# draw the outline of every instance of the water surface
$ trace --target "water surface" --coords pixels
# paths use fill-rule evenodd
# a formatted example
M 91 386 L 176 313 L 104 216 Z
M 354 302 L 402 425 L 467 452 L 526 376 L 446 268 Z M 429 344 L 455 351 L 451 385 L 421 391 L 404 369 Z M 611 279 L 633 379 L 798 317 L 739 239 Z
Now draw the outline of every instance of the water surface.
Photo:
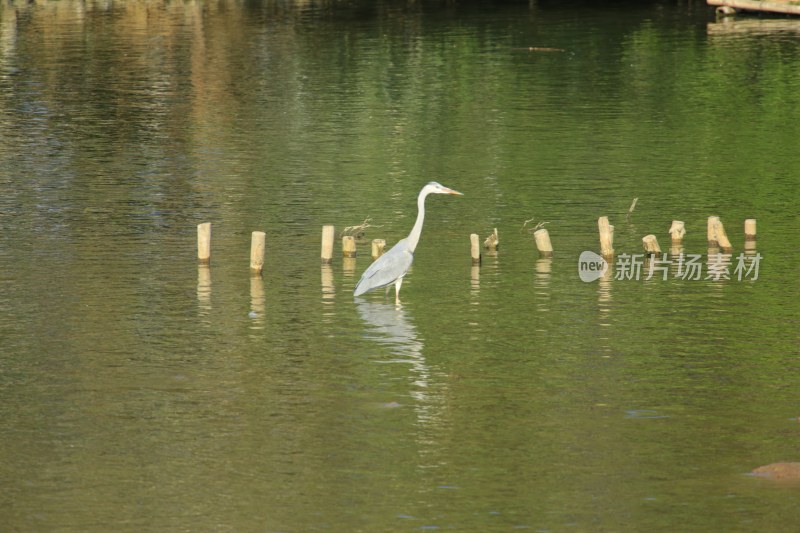
M 404 531 L 436 528 L 463 531 L 723 531 L 784 530 L 797 521 L 796 489 L 743 475 L 761 464 L 798 460 L 800 373 L 798 255 L 799 28 L 792 20 L 715 22 L 706 6 L 654 4 L 601 7 L 543 4 L 445 8 L 388 2 L 334 7 L 281 3 L 78 3 L 4 4 L 0 11 L 0 436 L 3 522 L 14 531 Z M 758 218 L 759 279 L 606 279 L 584 284 L 576 272 L 579 253 L 598 249 L 597 217 L 606 215 L 615 226 L 616 253 L 640 253 L 642 235 L 655 233 L 666 251 L 671 220 L 686 221 L 685 253 L 700 254 L 707 268 L 706 216 L 721 216 L 737 255 L 744 250 L 742 220 Z M 414 223 L 416 192 L 433 178 L 466 194 L 462 197 L 430 196 L 425 229 L 398 308 L 379 291 L 354 300 L 351 291 L 368 262 L 368 239 L 400 240 Z M 319 266 L 321 225 L 343 227 L 372 219 L 356 261 Z M 266 231 L 268 248 L 263 279 L 248 275 L 248 247 L 253 230 Z M 502 247 L 471 267 L 468 234 L 487 235 L 498 227 Z M 194 227 L 207 220 L 213 224 L 212 266 L 197 268 Z M 556 251 L 553 259 L 538 258 L 527 221 L 546 222 Z

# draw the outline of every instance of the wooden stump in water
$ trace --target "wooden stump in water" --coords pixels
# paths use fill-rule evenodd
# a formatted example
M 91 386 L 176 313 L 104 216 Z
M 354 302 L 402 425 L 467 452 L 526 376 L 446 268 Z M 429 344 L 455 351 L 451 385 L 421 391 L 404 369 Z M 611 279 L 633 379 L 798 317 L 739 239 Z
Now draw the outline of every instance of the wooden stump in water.
M 371 245 L 372 247 L 371 252 L 371 256 L 374 261 L 383 254 L 386 243 L 384 239 L 373 239 Z
M 499 238 L 497 228 L 494 228 L 493 233 L 486 238 L 484 242 L 484 246 L 487 250 L 494 251 L 498 250 L 499 244 Z
M 472 265 L 479 265 L 481 262 L 481 255 L 480 251 L 479 238 L 478 234 L 472 234 L 470 236 Z
M 727 253 L 732 252 L 732 247 L 729 241 L 722 223 L 718 216 L 709 216 L 707 224 L 708 248 L 715 248 L 719 247 L 723 251 Z
M 323 264 L 329 264 L 332 262 L 334 239 L 334 225 L 324 225 L 322 229 L 321 259 Z
M 681 244 L 682 240 L 685 235 L 685 226 L 683 221 L 673 220 L 671 227 L 669 231 L 671 238 L 672 244 L 675 245 Z
M 600 241 L 601 255 L 605 258 L 609 258 L 614 255 L 613 240 L 614 227 L 609 222 L 608 217 L 604 216 L 598 219 L 598 225 L 600 236 Z
M 717 221 L 719 221 L 719 217 L 713 216 L 709 216 L 707 220 L 707 242 L 709 248 L 715 248 L 719 247 L 719 243 L 716 239 L 716 235 L 715 226 Z
M 197 225 L 198 255 L 198 260 L 200 264 L 209 264 L 211 256 L 211 223 L 202 223 Z
M 651 234 L 642 238 L 643 246 L 646 253 L 650 255 L 657 254 L 661 254 L 661 250 L 655 235 Z
M 357 254 L 356 249 L 356 245 L 354 236 L 344 236 L 342 239 L 343 256 L 347 258 L 355 258 Z
M 252 274 L 261 274 L 263 268 L 265 253 L 265 233 L 260 231 L 254 231 L 251 235 L 250 266 L 250 270 Z
M 744 227 L 745 241 L 756 241 L 756 219 L 746 219 L 744 223 Z
M 550 240 L 549 233 L 547 229 L 542 228 L 534 232 L 534 237 L 536 246 L 541 256 L 546 257 L 551 257 L 553 254 L 553 248 Z

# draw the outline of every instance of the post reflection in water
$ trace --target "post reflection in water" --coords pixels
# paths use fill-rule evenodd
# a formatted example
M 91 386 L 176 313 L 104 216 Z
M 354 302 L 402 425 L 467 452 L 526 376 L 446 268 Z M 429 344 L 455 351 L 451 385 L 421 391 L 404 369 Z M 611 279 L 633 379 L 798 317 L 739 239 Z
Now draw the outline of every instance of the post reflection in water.
M 598 284 L 597 294 L 598 298 L 598 325 L 602 327 L 610 327 L 612 324 L 612 289 L 614 278 L 612 263 L 613 259 L 606 259 L 610 264 L 597 280 Z M 614 335 L 611 329 L 599 330 L 597 349 L 603 358 L 610 358 L 615 352 Z
M 536 305 L 539 311 L 546 312 L 550 310 L 550 297 L 551 295 L 550 286 L 552 275 L 552 258 L 539 258 L 535 264 L 535 278 L 534 285 L 536 289 Z
M 684 246 L 681 244 L 672 244 L 670 248 L 670 256 L 672 257 L 676 257 L 684 253 Z
M 473 298 L 477 297 L 480 289 L 480 266 L 476 265 L 472 265 L 470 273 L 470 294 Z
M 709 248 L 708 251 L 705 273 L 702 275 L 702 279 L 712 281 L 711 285 L 716 292 L 713 293 L 715 297 L 720 297 L 724 296 L 723 288 L 730 279 L 731 273 L 732 253 L 725 253 L 718 248 Z
M 495 250 L 491 250 L 481 255 L 481 263 L 470 266 L 470 297 L 472 305 L 479 305 L 479 299 L 481 288 L 481 277 L 483 277 L 483 291 L 491 290 L 497 286 L 501 269 L 501 265 L 499 252 Z
M 598 308 L 600 312 L 600 325 L 606 326 L 610 325 L 609 320 L 611 307 L 612 295 L 613 270 L 610 265 L 598 280 Z
M 198 312 L 200 316 L 205 316 L 211 311 L 211 278 L 210 267 L 207 265 L 198 265 L 198 272 L 197 293 L 198 307 Z
M 393 363 L 409 364 L 413 379 L 412 384 L 418 388 L 410 390 L 408 394 L 418 402 L 415 406 L 420 422 L 431 420 L 431 408 L 428 390 L 430 382 L 430 372 L 423 353 L 424 344 L 418 337 L 416 328 L 408 319 L 405 309 L 400 305 L 385 303 L 373 303 L 357 297 L 355 302 L 359 316 L 369 327 L 366 331 L 366 337 L 382 345 L 387 346 L 392 357 L 379 360 L 380 363 L 395 364 Z
M 356 269 L 356 258 L 350 257 L 344 257 L 343 260 L 343 273 L 345 277 L 353 277 Z
M 322 310 L 323 321 L 327 323 L 333 322 L 335 318 L 335 312 L 333 306 L 335 304 L 336 292 L 334 281 L 334 276 L 332 267 L 328 264 L 323 264 L 321 268 L 321 280 L 322 294 L 323 312 Z
M 264 329 L 264 320 L 266 308 L 266 298 L 264 290 L 264 283 L 261 275 L 251 275 L 250 282 L 251 310 L 249 314 L 251 321 L 250 329 Z

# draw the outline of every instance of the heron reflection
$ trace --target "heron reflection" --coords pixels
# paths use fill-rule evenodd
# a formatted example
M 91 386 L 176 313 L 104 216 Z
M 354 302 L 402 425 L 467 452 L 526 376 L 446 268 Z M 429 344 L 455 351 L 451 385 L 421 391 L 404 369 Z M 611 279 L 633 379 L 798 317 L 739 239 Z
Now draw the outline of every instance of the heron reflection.
M 413 373 L 413 384 L 423 389 L 428 388 L 430 373 L 423 354 L 424 343 L 418 338 L 416 327 L 410 320 L 404 308 L 395 304 L 379 302 L 368 302 L 361 298 L 355 298 L 356 307 L 360 317 L 369 327 L 366 331 L 367 338 L 387 347 L 391 356 L 387 359 L 380 360 L 381 363 L 404 363 L 410 365 Z M 424 389 L 409 393 L 417 400 L 426 400 Z

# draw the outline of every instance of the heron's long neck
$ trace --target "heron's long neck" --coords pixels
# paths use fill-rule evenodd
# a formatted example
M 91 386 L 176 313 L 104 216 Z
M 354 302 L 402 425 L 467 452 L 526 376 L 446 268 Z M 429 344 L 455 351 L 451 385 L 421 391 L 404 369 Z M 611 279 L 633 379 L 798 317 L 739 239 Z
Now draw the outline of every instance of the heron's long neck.
M 414 225 L 408 237 L 408 245 L 412 253 L 415 249 L 419 241 L 424 221 L 425 211 L 425 200 L 428 192 L 424 191 L 419 194 L 417 202 L 418 204 L 418 214 Z

